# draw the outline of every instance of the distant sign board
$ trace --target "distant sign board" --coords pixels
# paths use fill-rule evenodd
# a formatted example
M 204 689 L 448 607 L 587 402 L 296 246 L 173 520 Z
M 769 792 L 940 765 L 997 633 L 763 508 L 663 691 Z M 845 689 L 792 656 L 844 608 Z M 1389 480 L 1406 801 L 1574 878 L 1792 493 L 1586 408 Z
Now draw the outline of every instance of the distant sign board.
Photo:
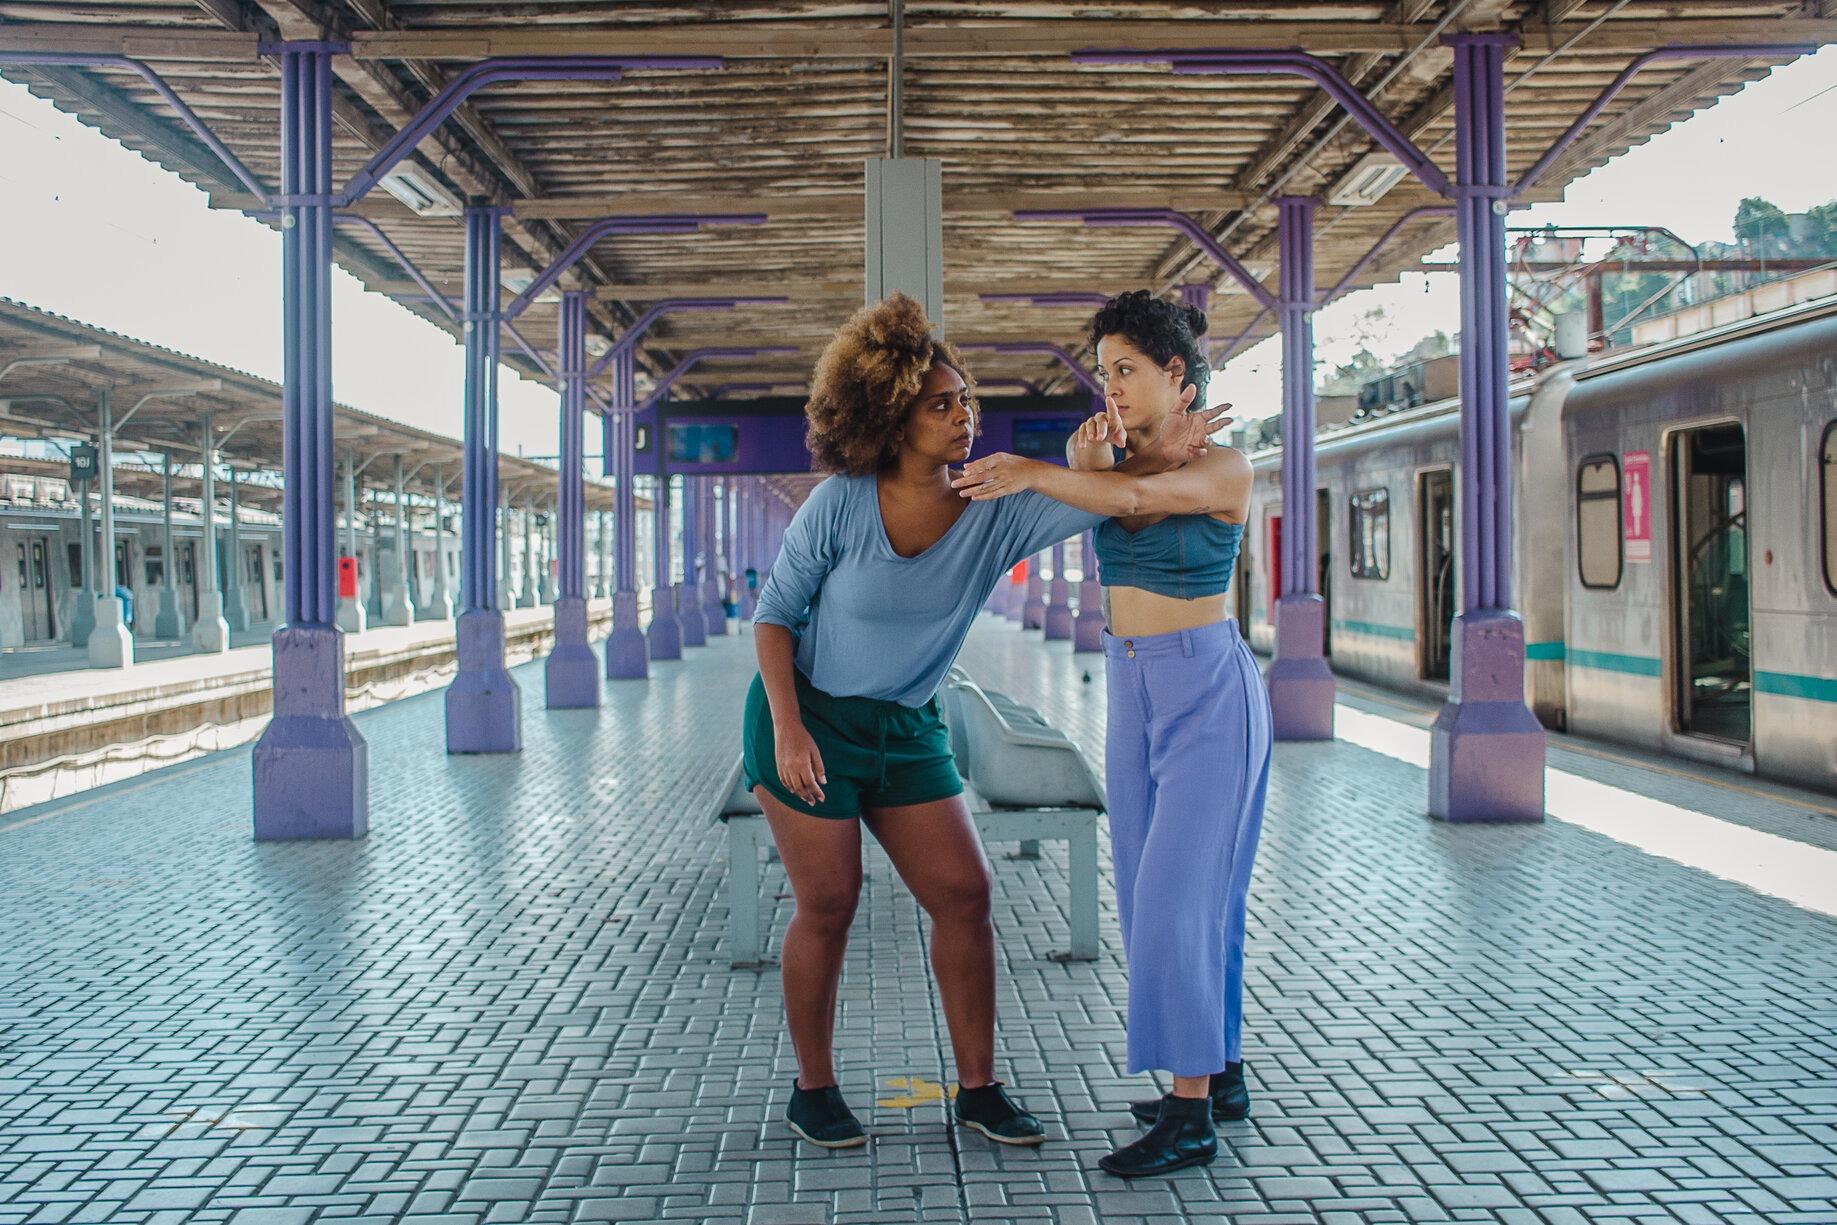
M 1647 563 L 1651 562 L 1651 457 L 1648 451 L 1626 452 L 1623 458 L 1623 511 L 1624 555 L 1627 562 Z
M 93 444 L 79 443 L 71 449 L 70 459 L 69 481 L 73 484 L 80 484 L 96 479 L 98 467 L 98 450 Z

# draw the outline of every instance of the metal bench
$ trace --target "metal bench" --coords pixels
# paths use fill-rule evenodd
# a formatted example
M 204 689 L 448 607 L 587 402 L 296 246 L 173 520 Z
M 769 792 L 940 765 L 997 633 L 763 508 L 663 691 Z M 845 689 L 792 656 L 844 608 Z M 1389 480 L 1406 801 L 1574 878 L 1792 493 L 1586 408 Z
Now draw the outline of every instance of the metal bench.
M 965 797 L 984 842 L 1019 842 L 1025 851 L 1043 841 L 1067 842 L 1070 883 L 1069 912 L 1070 950 L 1052 955 L 1060 960 L 1094 960 L 1098 954 L 1098 883 L 1097 818 L 1104 806 L 1103 793 L 1081 753 L 1069 738 L 1023 708 L 1008 716 L 987 693 L 964 676 L 947 681 L 943 705 L 959 767 L 968 787 Z M 762 966 L 760 850 L 772 850 L 769 829 L 755 797 L 743 787 L 741 762 L 735 759 L 714 818 L 726 826 L 728 849 L 729 962 L 738 969 Z

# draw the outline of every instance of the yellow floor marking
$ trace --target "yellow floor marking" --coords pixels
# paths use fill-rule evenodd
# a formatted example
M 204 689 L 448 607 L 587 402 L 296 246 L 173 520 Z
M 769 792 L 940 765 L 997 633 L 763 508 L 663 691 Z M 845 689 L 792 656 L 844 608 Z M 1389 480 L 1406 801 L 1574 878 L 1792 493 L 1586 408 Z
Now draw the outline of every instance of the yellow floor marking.
M 921 1077 L 888 1077 L 884 1082 L 885 1088 L 893 1090 L 905 1090 L 902 1094 L 877 1099 L 876 1106 L 900 1109 L 913 1109 L 923 1105 L 943 1101 L 946 1096 L 945 1086 L 938 1082 L 927 1081 Z M 953 1100 L 958 1090 L 955 1085 L 948 1088 L 948 1096 Z

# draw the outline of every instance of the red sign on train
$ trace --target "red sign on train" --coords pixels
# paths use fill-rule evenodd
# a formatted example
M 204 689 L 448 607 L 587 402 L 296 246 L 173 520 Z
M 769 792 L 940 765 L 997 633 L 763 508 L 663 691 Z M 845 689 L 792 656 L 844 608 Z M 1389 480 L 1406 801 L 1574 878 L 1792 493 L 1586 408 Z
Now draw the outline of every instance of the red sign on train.
M 1651 559 L 1651 524 L 1650 453 L 1646 451 L 1625 452 L 1623 463 L 1623 493 L 1624 555 L 1627 562 L 1648 563 Z

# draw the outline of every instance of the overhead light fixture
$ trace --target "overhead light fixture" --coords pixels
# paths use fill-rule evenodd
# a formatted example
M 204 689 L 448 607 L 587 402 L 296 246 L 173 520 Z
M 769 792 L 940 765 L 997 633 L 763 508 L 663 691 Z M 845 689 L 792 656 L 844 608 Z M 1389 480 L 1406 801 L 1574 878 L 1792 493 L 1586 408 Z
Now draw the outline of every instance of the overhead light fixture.
M 585 351 L 590 355 L 596 357 L 604 356 L 612 347 L 611 341 L 605 337 L 597 334 L 590 334 L 585 338 L 584 345 Z
M 1358 160 L 1334 186 L 1325 198 L 1329 204 L 1344 207 L 1363 207 L 1375 204 L 1408 174 L 1408 170 L 1398 159 L 1386 152 L 1374 150 Z
M 430 174 L 412 163 L 404 161 L 382 179 L 379 184 L 399 201 L 420 217 L 458 217 L 464 212 L 461 203 Z
M 534 272 L 526 271 L 504 274 L 499 278 L 502 288 L 514 294 L 522 295 L 536 280 Z M 536 297 L 535 301 L 543 303 L 557 303 L 561 301 L 561 291 L 552 284 Z M 588 339 L 589 352 L 592 351 L 592 338 Z

